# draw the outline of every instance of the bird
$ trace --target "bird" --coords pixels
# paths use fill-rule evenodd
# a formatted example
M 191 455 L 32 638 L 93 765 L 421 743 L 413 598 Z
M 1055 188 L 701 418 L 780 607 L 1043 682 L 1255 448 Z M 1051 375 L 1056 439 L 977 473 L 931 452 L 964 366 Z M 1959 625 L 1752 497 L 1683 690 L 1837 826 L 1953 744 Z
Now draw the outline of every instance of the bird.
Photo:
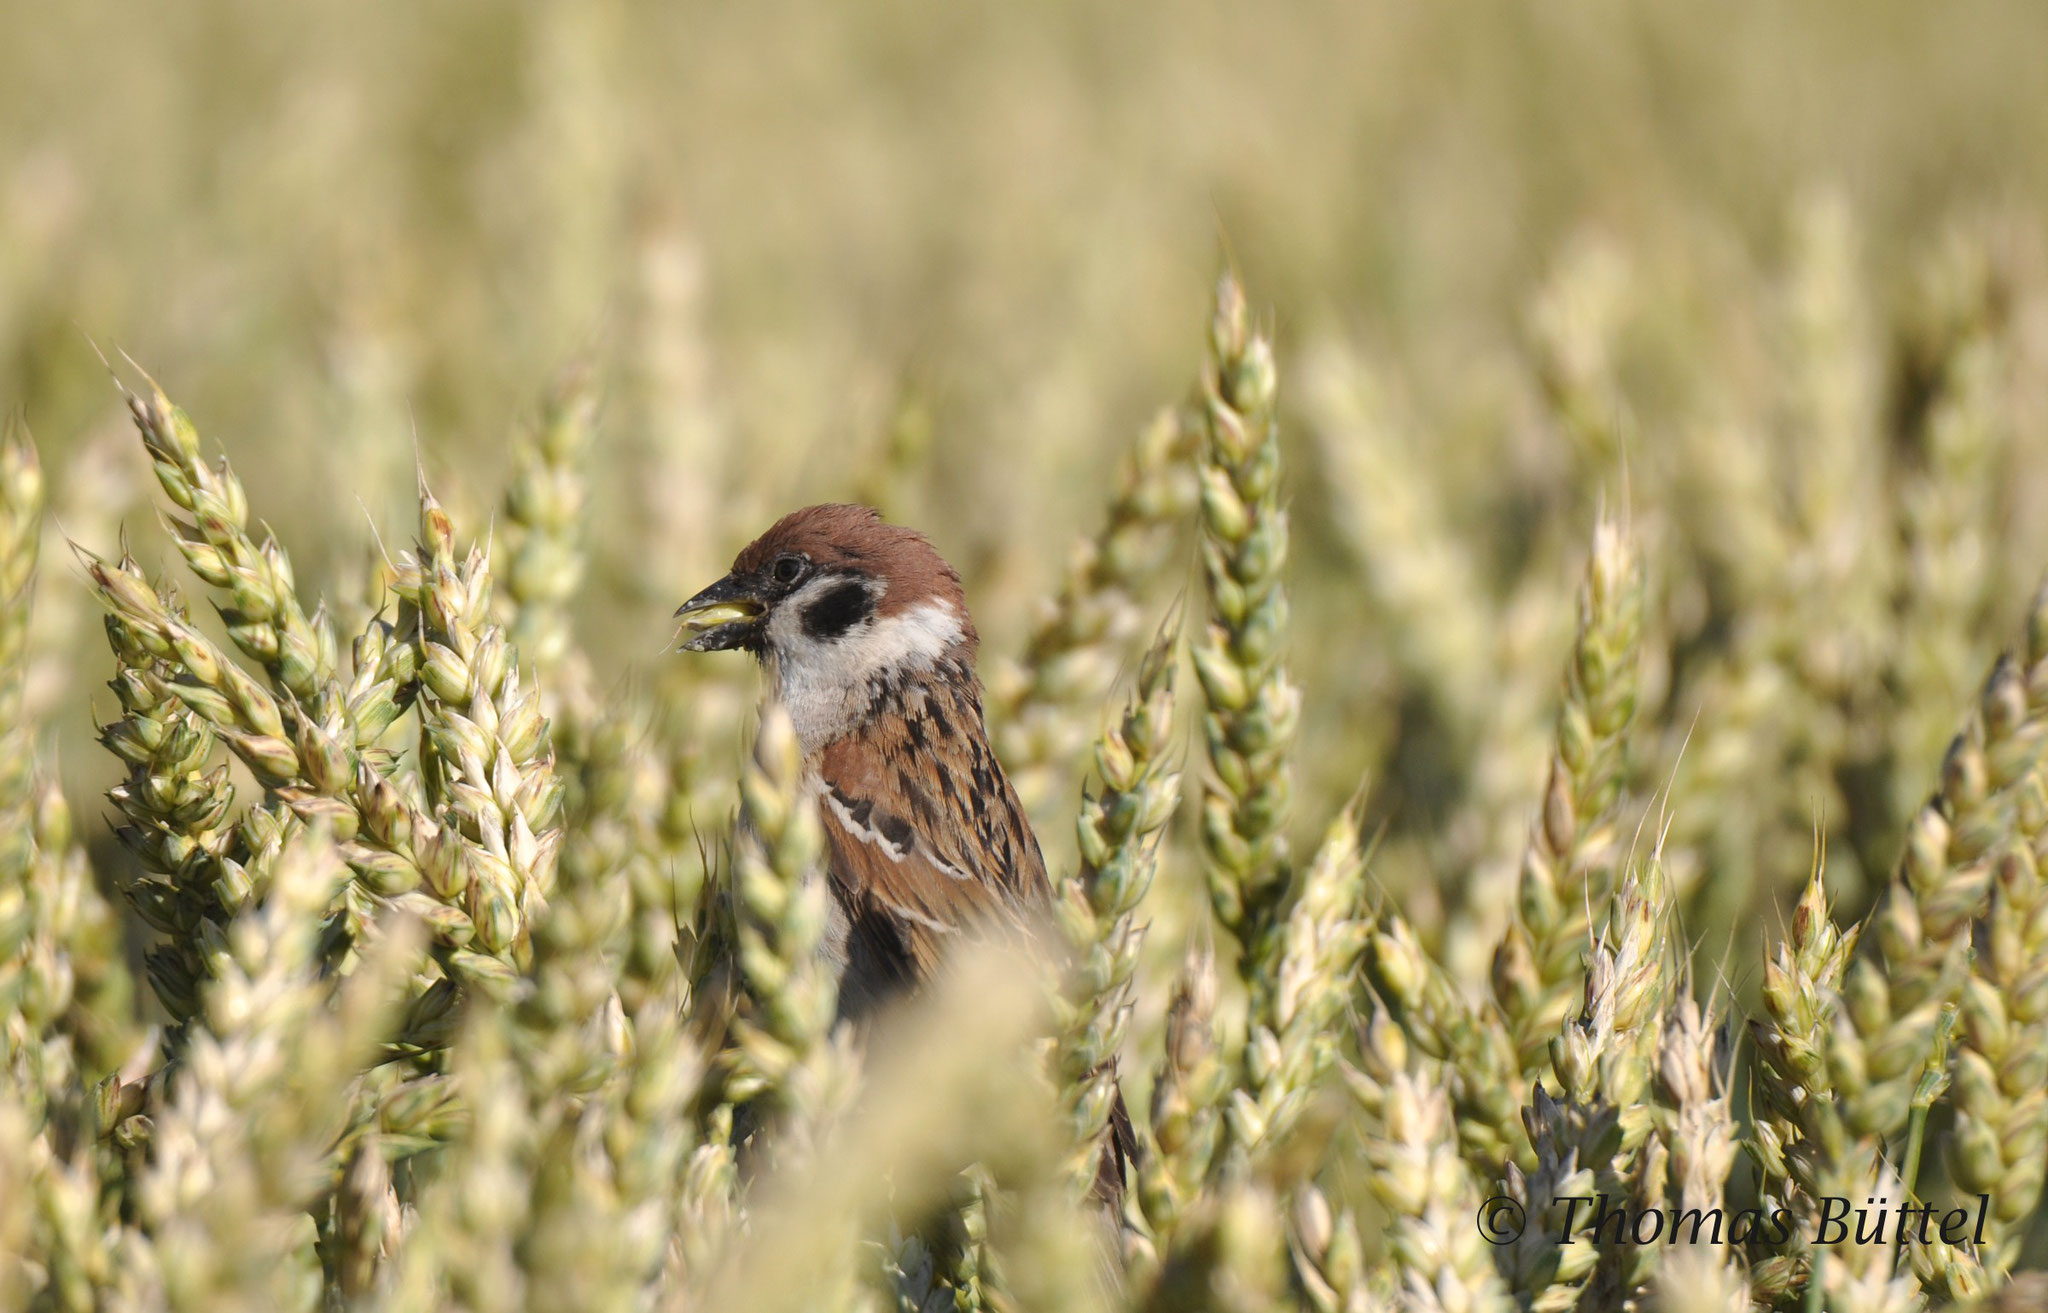
M 830 909 L 820 952 L 839 979 L 839 1018 L 859 1028 L 930 980 L 946 959 L 991 932 L 1018 932 L 1028 941 L 1051 921 L 1052 894 L 1040 845 L 988 738 L 976 660 L 979 641 L 959 575 L 922 532 L 888 522 L 870 506 L 821 503 L 786 514 L 740 552 L 726 575 L 688 600 L 675 612 L 688 634 L 679 647 L 693 653 L 739 650 L 755 655 L 794 729 L 802 755 L 804 792 L 816 802 L 823 832 Z M 1094 1194 L 1114 1207 L 1137 1144 L 1120 1092 L 1114 1102 Z

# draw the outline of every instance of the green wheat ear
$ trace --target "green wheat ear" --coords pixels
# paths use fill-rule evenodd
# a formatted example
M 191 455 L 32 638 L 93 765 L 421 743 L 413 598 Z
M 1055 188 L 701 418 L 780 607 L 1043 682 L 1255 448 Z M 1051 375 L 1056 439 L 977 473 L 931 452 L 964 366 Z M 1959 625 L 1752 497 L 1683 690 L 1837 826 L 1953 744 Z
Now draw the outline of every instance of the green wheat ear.
M 1993 1202 L 1993 1231 L 1986 1266 L 2003 1273 L 2017 1261 L 2023 1227 L 2039 1205 L 2043 1190 L 2044 1141 L 2048 1141 L 2048 1095 L 2033 1078 L 2048 1060 L 2048 885 L 2044 885 L 2043 866 L 2048 863 L 2048 763 L 2037 757 L 2033 770 L 2010 790 L 2014 828 L 2007 843 L 1995 850 L 1990 888 L 1975 934 L 1979 944 L 1961 991 L 1952 1101 L 1957 1114 L 1950 1156 L 1952 1174 L 1964 1194 L 1988 1194 Z M 2011 718 L 2023 703 L 2027 721 L 2037 722 L 2048 708 L 2048 588 L 2041 590 L 2030 611 L 2024 645 L 2009 667 L 2013 680 L 1999 681 L 2004 717 Z M 2006 742 L 2024 741 L 2021 734 L 2007 733 Z
M 1285 831 L 1294 787 L 1290 754 L 1302 702 L 1283 660 L 1290 612 L 1282 579 L 1288 556 L 1288 521 L 1280 503 L 1281 460 L 1275 411 L 1278 378 L 1270 341 L 1253 329 L 1245 296 L 1234 274 L 1226 273 L 1218 280 L 1199 399 L 1204 437 L 1199 456 L 1205 623 L 1192 654 L 1205 697 L 1204 738 L 1211 769 L 1201 788 L 1201 828 L 1205 873 L 1216 918 L 1240 943 L 1239 976 L 1248 981 L 1272 978 L 1289 875 Z
M 65 1114 L 74 1087 L 126 1058 L 133 1041 L 131 985 L 124 965 L 120 926 L 92 880 L 62 792 L 36 760 L 36 730 L 26 704 L 31 616 L 37 581 L 45 487 L 36 450 L 19 420 L 10 420 L 0 438 L 0 949 L 0 1060 L 14 1075 L 28 1125 Z
M 1146 1220 L 1156 1238 L 1168 1240 L 1200 1197 L 1216 1153 L 1221 1127 L 1217 1104 L 1226 1091 L 1228 1076 L 1220 1058 L 1214 1018 L 1218 987 L 1213 953 L 1205 947 L 1188 949 L 1168 1006 L 1160 1062 L 1154 1077 L 1145 1153 L 1139 1163 L 1138 1196 Z
M 504 578 L 512 615 L 507 638 L 543 673 L 553 673 L 573 651 L 568 605 L 587 573 L 582 524 L 588 494 L 586 466 L 597 423 L 598 396 L 590 368 L 568 370 L 548 395 L 532 433 L 518 446 L 513 477 L 505 494 L 505 514 L 514 532 Z
M 1123 1048 L 1135 999 L 1134 979 L 1146 931 L 1138 910 L 1154 880 L 1163 833 L 1179 801 L 1179 775 L 1167 757 L 1174 744 L 1180 614 L 1176 608 L 1164 622 L 1141 663 L 1136 683 L 1119 719 L 1106 727 L 1094 753 L 1099 793 L 1083 795 L 1077 831 L 1080 866 L 1056 891 L 1058 916 L 1073 958 L 1060 1002 L 1060 1030 L 1055 1065 L 1076 1145 L 1073 1173 L 1083 1187 L 1093 1181 L 1117 1091 L 1117 1058 Z
M 725 1096 L 739 1104 L 758 1099 L 806 1136 L 820 1132 L 846 1091 L 848 1053 L 832 1037 L 837 1001 L 836 982 L 817 955 L 826 929 L 829 896 L 820 873 L 824 839 L 814 806 L 803 794 L 798 742 L 787 712 L 773 702 L 765 708 L 752 759 L 741 779 L 741 816 L 735 831 L 732 880 L 737 964 L 744 997 L 732 1024 L 732 1045 L 721 1060 L 729 1068 Z
M 1639 552 L 1626 528 L 1603 517 L 1597 525 L 1579 596 L 1577 635 L 1565 677 L 1565 696 L 1557 716 L 1554 747 L 1540 812 L 1523 855 L 1515 918 L 1494 958 L 1494 996 L 1513 1034 L 1524 1072 L 1539 1071 L 1544 1050 L 1578 998 L 1584 940 L 1603 920 L 1612 891 L 1621 836 L 1617 832 L 1629 734 L 1638 698 L 1644 580 Z
M 458 553 L 449 518 L 429 490 L 420 493 L 420 538 L 415 550 L 401 557 L 394 590 L 404 603 L 401 626 L 414 652 L 419 679 L 420 759 L 423 800 L 436 821 L 437 860 L 421 864 L 431 892 L 467 917 L 473 938 L 448 956 L 454 971 L 480 983 L 504 983 L 527 957 L 533 920 L 544 911 L 562 840 L 560 817 L 561 791 L 538 689 L 490 611 L 494 579 L 489 551 L 481 544 Z

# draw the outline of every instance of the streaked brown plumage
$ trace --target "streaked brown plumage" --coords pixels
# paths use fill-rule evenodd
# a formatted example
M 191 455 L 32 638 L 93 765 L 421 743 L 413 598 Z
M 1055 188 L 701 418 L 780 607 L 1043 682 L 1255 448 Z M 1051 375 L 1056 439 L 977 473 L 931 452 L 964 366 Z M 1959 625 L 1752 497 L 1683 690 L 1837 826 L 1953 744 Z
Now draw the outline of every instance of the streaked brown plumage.
M 952 947 L 990 930 L 1034 934 L 1050 912 L 1050 892 L 1040 848 L 987 737 L 975 659 L 978 642 L 957 574 L 921 533 L 887 523 L 867 507 L 822 504 L 788 514 L 737 556 L 731 572 L 678 610 L 697 629 L 686 650 L 746 649 L 760 658 L 795 725 L 825 832 L 834 913 L 825 950 L 840 968 L 840 1015 L 857 1023 L 929 979 Z M 1127 1112 L 1118 1098 L 1097 1192 L 1110 1201 L 1120 1194 L 1133 1142 Z

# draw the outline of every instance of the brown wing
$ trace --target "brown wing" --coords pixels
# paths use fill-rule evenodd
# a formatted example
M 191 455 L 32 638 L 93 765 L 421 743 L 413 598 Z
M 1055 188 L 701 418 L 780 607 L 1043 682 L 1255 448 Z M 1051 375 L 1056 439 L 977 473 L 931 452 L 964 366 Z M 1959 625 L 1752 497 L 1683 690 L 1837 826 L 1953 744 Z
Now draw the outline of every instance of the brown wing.
M 976 929 L 1003 926 L 1027 928 L 1049 897 L 1041 853 L 1011 786 L 987 745 L 977 688 L 970 672 L 966 679 L 939 679 L 879 695 L 892 700 L 865 717 L 864 728 L 825 749 L 819 763 L 822 815 L 835 894 L 849 921 L 846 1003 L 858 1012 L 885 995 L 928 979 L 953 940 Z

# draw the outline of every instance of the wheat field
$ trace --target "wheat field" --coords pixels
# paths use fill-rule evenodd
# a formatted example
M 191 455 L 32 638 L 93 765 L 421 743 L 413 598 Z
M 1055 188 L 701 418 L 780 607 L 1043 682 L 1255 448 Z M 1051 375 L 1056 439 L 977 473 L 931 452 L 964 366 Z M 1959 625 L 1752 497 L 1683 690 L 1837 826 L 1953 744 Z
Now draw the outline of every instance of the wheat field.
M 623 0 L 155 8 L 92 0 L 0 19 L 0 1305 L 36 1309 L 2007 1309 L 2048 1308 L 2048 428 L 2048 14 L 2020 3 L 1426 5 L 667 6 Z M 833 1028 L 816 821 L 799 802 L 795 741 L 746 659 L 675 655 L 672 610 L 783 510 L 854 499 L 926 531 L 961 572 L 980 632 L 990 732 L 1034 820 L 1056 888 L 1058 952 L 975 955 L 864 1044 Z M 1118 1077 L 1142 1147 L 1117 1217 L 1087 1202 Z

